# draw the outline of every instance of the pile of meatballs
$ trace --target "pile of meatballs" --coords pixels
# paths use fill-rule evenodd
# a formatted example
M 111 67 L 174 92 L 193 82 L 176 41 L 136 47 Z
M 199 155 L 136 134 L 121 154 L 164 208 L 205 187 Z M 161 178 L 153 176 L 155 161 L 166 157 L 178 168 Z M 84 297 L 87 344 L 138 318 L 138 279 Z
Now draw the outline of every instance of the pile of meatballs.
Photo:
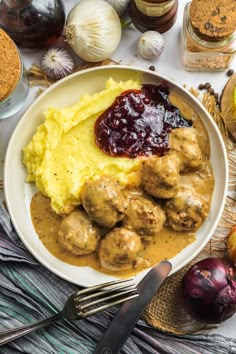
M 155 235 L 165 226 L 178 232 L 196 231 L 208 215 L 209 208 L 205 200 L 194 190 L 180 185 L 181 173 L 192 170 L 197 170 L 203 163 L 202 154 L 199 146 L 195 129 L 191 127 L 173 129 L 169 137 L 169 149 L 163 157 L 154 156 L 142 158 L 141 173 L 141 184 L 139 189 L 122 189 L 118 182 L 106 176 L 101 176 L 86 182 L 81 190 L 81 206 L 63 218 L 58 236 L 58 241 L 65 250 L 75 255 L 82 255 L 97 252 L 101 267 L 106 270 L 118 272 L 138 268 L 144 268 L 149 266 L 148 261 L 140 257 L 139 254 L 144 244 L 150 242 Z

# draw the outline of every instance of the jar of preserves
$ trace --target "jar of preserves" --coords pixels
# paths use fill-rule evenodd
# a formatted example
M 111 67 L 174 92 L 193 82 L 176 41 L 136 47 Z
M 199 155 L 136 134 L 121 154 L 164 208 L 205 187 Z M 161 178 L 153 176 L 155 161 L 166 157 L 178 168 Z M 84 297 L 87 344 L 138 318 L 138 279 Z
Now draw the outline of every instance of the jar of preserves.
M 236 52 L 236 2 L 233 0 L 224 0 L 224 2 L 216 0 L 192 0 L 192 2 L 187 3 L 184 10 L 183 21 L 183 25 L 181 31 L 181 61 L 184 68 L 190 71 L 217 71 L 224 70 L 228 68 Z
M 11 39 L 1 28 L 0 30 L 0 48 L 1 46 L 0 55 L 0 119 L 4 119 L 9 117 L 18 112 L 22 107 L 25 102 L 28 95 L 29 89 L 29 85 L 28 76 L 24 67 L 23 61 L 20 53 L 14 42 Z
M 131 0 L 129 8 L 130 17 L 134 25 L 139 31 L 144 32 L 150 30 L 155 30 L 161 33 L 168 31 L 174 24 L 177 18 L 178 0 L 144 0 Z

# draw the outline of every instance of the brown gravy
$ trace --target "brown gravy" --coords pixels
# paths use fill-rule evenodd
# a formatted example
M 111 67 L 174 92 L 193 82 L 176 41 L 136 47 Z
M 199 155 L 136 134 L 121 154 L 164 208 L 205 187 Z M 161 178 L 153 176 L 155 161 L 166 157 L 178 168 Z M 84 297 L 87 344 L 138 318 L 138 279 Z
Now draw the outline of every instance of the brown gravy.
M 44 245 L 54 256 L 63 261 L 70 264 L 81 267 L 88 266 L 100 272 L 121 277 L 128 277 L 139 273 L 141 269 L 136 269 L 128 271 L 114 272 L 101 269 L 96 252 L 88 255 L 76 256 L 64 250 L 57 241 L 58 232 L 62 217 L 56 214 L 50 207 L 50 200 L 38 192 L 32 199 L 31 204 L 31 216 L 36 231 L 40 239 Z M 199 171 L 183 174 L 181 177 L 181 184 L 189 187 L 195 190 L 205 198 L 210 205 L 214 184 L 214 178 L 210 161 L 209 162 L 210 150 L 209 141 L 207 133 L 200 119 L 192 109 L 176 95 L 170 96 L 172 102 L 180 109 L 184 117 L 188 118 L 192 117 L 194 122 L 193 126 L 198 130 L 198 140 L 203 156 L 204 163 Z M 194 233 L 175 232 L 164 227 L 153 239 L 151 243 L 143 245 L 143 249 L 139 254 L 139 256 L 148 260 L 151 266 L 164 259 L 171 259 L 187 246 L 194 242 L 196 238 Z
M 88 266 L 96 270 L 104 273 L 121 277 L 128 277 L 141 271 L 137 269 L 131 271 L 119 272 L 110 272 L 104 269 L 101 269 L 98 258 L 96 253 L 80 256 L 76 256 L 64 250 L 57 241 L 58 231 L 60 226 L 61 218 L 50 208 L 50 200 L 42 195 L 39 191 L 38 191 L 32 199 L 31 206 L 31 212 L 33 224 L 40 239 L 46 248 L 57 258 L 67 263 L 77 266 Z M 153 265 L 164 259 L 169 259 L 173 257 L 183 249 L 194 241 L 195 237 L 193 233 L 178 233 L 165 228 L 153 238 L 151 243 L 144 246 L 143 249 L 139 254 L 139 256 L 146 259 Z

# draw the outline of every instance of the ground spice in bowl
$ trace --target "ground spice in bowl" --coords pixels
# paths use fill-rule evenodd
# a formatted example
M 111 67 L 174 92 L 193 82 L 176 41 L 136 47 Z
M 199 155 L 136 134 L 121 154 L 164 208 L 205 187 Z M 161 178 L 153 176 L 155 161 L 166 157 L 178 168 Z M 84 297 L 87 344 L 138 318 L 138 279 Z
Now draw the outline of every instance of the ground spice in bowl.
M 0 95 L 0 119 L 4 119 L 9 117 L 18 112 L 22 107 L 25 101 L 29 91 L 29 82 L 27 74 L 25 69 L 23 63 L 20 52 L 12 39 L 8 36 L 4 30 L 0 29 Z
M 16 46 L 10 38 L 4 31 L 0 29 L 0 42 L 1 46 L 0 55 L 0 101 L 1 101 L 11 94 L 14 89 L 19 81 L 21 74 L 21 60 Z

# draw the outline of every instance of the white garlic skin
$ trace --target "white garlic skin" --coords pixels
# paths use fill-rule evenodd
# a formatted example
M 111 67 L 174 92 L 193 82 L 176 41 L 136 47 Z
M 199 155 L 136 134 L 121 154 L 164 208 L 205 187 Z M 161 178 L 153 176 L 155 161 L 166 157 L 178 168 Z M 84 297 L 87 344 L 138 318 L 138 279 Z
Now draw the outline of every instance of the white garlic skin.
M 164 45 L 165 45 L 163 36 L 158 32 L 149 30 L 151 31 L 144 32 L 140 37 L 138 41 L 138 51 L 139 53 L 144 59 L 149 60 L 159 59 L 164 49 Z
M 65 29 L 65 34 L 66 40 L 70 45 L 76 54 L 82 59 L 89 62 L 98 62 L 108 58 L 115 51 L 119 44 L 121 39 L 121 24 L 119 16 L 113 7 L 105 1 L 101 0 L 81 0 L 70 12 L 67 18 Z
M 120 17 L 121 16 L 124 14 L 128 7 L 130 0 L 104 0 L 107 2 L 114 7 L 114 8 Z
M 44 71 L 50 78 L 55 79 L 60 79 L 68 75 L 73 71 L 74 67 L 74 62 L 72 57 L 68 51 L 64 49 L 56 48 L 50 48 L 45 54 L 42 59 L 42 67 Z

